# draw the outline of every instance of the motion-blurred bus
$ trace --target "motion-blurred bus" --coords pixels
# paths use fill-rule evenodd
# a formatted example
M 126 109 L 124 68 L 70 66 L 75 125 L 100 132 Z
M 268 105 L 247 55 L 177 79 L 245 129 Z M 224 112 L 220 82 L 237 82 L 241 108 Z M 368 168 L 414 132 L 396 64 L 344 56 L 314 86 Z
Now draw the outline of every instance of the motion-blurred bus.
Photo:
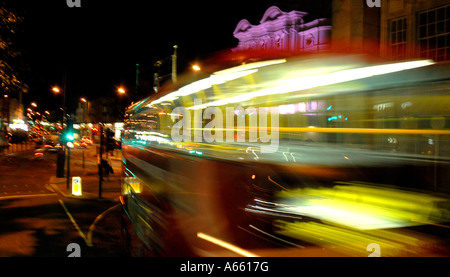
M 129 250 L 135 256 L 367 256 L 374 253 L 383 256 L 449 255 L 448 238 L 438 231 L 449 228 L 449 200 L 445 193 L 449 192 L 450 138 L 450 65 L 429 60 L 384 61 L 364 55 L 338 54 L 317 54 L 289 57 L 243 57 L 238 55 L 226 61 L 218 61 L 195 79 L 188 75 L 178 86 L 168 85 L 160 92 L 130 106 L 126 112 L 123 140 L 123 182 L 122 186 L 123 228 Z

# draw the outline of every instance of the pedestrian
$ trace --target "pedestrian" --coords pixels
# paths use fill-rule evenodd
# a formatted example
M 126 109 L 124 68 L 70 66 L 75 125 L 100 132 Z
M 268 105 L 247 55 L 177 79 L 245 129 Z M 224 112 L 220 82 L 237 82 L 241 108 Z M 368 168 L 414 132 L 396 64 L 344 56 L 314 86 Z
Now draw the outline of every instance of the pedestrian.
M 107 162 L 108 166 L 108 170 L 110 174 L 114 174 L 113 168 L 112 167 L 112 163 L 110 158 L 108 155 Z
M 103 177 L 105 177 L 109 182 L 109 174 L 113 172 L 110 171 L 112 171 L 112 167 L 110 165 L 107 160 L 102 159 L 101 162 L 101 168 L 103 173 Z

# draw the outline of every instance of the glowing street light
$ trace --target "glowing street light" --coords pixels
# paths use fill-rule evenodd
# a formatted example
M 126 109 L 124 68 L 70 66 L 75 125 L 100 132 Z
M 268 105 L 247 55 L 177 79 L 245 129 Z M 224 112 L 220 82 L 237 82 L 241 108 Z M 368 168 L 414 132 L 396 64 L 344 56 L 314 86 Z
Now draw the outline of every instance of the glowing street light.
M 192 69 L 196 71 L 200 71 L 201 69 L 198 65 L 194 65 L 193 64 Z
M 37 107 L 37 104 L 34 102 L 33 101 L 30 105 L 34 107 Z
M 83 119 L 82 121 L 87 123 L 88 122 L 89 122 L 90 107 L 90 103 L 86 98 L 82 97 L 81 99 L 80 97 L 80 101 L 84 103 L 85 103 L 86 107 L 83 108 Z
M 121 86 L 120 89 L 119 87 L 117 91 L 121 94 L 125 94 L 126 92 Z
M 55 86 L 55 87 L 52 88 L 52 91 L 56 93 L 60 93 L 60 89 L 59 88 Z
M 62 90 L 57 86 L 53 86 L 55 87 L 52 87 L 52 91 L 56 94 L 63 93 L 62 106 L 62 108 L 60 108 L 62 112 L 62 115 L 61 124 L 64 124 L 65 118 L 65 109 L 66 95 L 65 90 L 66 89 Z

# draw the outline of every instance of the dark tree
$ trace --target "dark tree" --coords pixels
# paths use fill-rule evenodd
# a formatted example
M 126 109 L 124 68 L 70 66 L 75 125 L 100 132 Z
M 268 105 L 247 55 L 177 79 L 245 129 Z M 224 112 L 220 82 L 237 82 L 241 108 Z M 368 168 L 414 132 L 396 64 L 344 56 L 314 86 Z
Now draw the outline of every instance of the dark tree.
M 16 12 L 9 8 L 4 0 L 0 0 L 0 89 L 3 94 L 9 95 L 13 94 L 18 95 L 20 99 L 22 93 L 27 92 L 28 88 L 22 78 L 25 69 L 20 51 L 17 50 L 16 45 L 17 36 L 20 31 L 21 24 L 23 21 L 23 17 L 19 16 Z

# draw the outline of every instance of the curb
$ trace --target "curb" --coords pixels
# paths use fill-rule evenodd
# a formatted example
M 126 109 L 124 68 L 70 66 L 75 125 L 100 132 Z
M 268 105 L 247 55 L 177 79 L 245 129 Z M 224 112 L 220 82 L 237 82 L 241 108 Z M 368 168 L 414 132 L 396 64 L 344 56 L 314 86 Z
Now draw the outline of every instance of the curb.
M 66 185 L 67 180 L 66 177 L 60 178 L 52 176 L 49 182 L 49 186 L 56 192 L 66 198 L 84 200 L 92 200 L 109 201 L 120 202 L 119 198 L 120 196 L 120 192 L 106 192 L 102 191 L 102 196 L 103 197 L 99 198 L 98 194 L 86 191 L 83 191 L 81 196 L 73 195 L 70 190 L 67 190 Z M 106 182 L 116 182 L 120 180 L 112 180 Z M 104 194 L 113 194 L 116 196 L 109 196 Z M 88 186 L 93 184 L 83 185 L 84 186 Z
M 71 168 L 71 172 L 70 177 L 80 177 L 82 181 L 82 195 L 72 195 L 72 180 L 69 178 L 69 187 L 66 186 L 67 181 L 67 177 L 59 178 L 55 176 L 51 176 L 49 182 L 49 186 L 56 192 L 66 198 L 75 199 L 98 200 L 106 200 L 118 202 L 121 194 L 121 186 L 122 154 L 121 152 L 115 152 L 114 155 L 110 155 L 111 164 L 114 170 L 114 174 L 110 175 L 109 180 L 102 181 L 101 199 L 99 196 L 99 184 L 97 152 L 97 145 L 91 146 L 86 149 L 78 150 L 78 155 L 75 150 L 72 155 Z

